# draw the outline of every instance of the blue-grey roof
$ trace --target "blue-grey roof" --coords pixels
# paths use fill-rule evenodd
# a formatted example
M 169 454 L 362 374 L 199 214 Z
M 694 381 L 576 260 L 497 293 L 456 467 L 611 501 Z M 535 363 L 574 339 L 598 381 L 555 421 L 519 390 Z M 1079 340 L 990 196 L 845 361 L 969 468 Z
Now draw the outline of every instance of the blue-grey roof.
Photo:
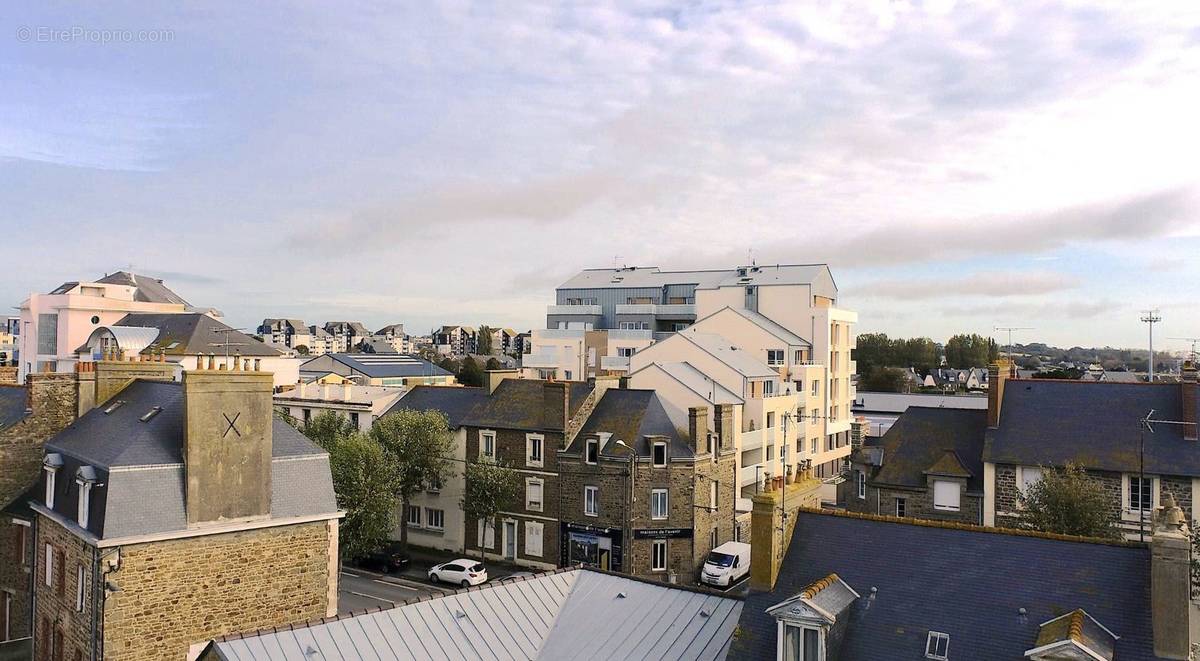
M 27 391 L 25 387 L 8 385 L 0 385 L 0 431 L 22 420 L 28 412 Z
M 436 410 L 442 412 L 447 418 L 451 429 L 456 429 L 463 425 L 465 419 L 479 404 L 487 399 L 486 392 L 481 388 L 438 386 L 415 386 L 394 403 L 383 415 L 387 415 L 399 410 Z
M 969 476 L 967 480 L 967 491 L 983 493 L 983 465 L 982 454 L 987 418 L 987 410 L 911 407 L 903 413 L 877 443 L 883 448 L 883 466 L 871 477 L 874 483 L 906 487 L 925 488 L 927 484 L 926 472 L 944 471 L 948 452 L 953 452 Z
M 230 661 L 269 661 L 312 658 L 353 660 L 498 659 L 634 659 L 716 661 L 723 659 L 743 605 L 738 599 L 705 591 L 691 590 L 584 569 L 570 569 L 458 591 L 449 595 L 303 627 L 291 627 L 245 636 L 232 636 L 212 642 L 210 649 L 218 658 Z
M 984 461 L 995 463 L 1061 466 L 1070 462 L 1090 469 L 1122 472 L 1137 472 L 1139 464 L 1140 421 L 1153 409 L 1156 420 L 1179 420 L 1183 417 L 1181 384 L 1086 382 L 1071 380 L 1008 380 L 1005 384 L 999 427 L 987 431 L 984 452 Z M 1184 440 L 1183 426 L 1163 424 L 1144 436 L 1145 472 L 1155 474 L 1200 477 L 1200 455 L 1196 441 Z
M 135 300 L 143 302 L 189 305 L 187 301 L 165 286 L 162 280 L 144 275 L 136 274 L 125 271 L 117 271 L 95 281 L 100 283 L 130 286 L 136 287 Z
M 1154 659 L 1150 613 L 1150 552 L 1145 545 L 1072 541 L 974 527 L 925 525 L 849 515 L 802 511 L 797 514 L 796 527 L 774 590 L 749 594 L 739 624 L 741 630 L 728 658 L 732 661 L 775 659 L 776 621 L 765 611 L 833 572 L 862 596 L 847 609 L 848 620 L 839 659 L 922 659 L 929 630 L 950 634 L 951 659 L 1019 659 L 1036 644 L 1040 623 L 1080 607 L 1118 635 L 1115 658 L 1127 661 Z
M 327 354 L 313 358 L 301 365 L 301 370 L 326 370 L 346 376 L 361 374 L 373 378 L 428 377 L 438 377 L 451 376 L 451 373 L 426 360 L 413 355 L 401 354 L 361 354 Z
M 96 470 L 99 484 L 93 488 L 88 530 L 101 539 L 166 532 L 186 529 L 185 494 L 185 468 L 183 464 L 183 386 L 177 382 L 135 381 L 101 406 L 86 413 L 46 442 L 46 451 L 61 454 L 65 463 L 59 474 L 72 477 L 80 467 L 89 466 Z M 337 512 L 327 453 L 277 417 L 272 425 L 272 514 L 275 518 Z M 55 511 L 74 521 L 79 490 L 73 479 L 56 479 Z M 158 405 L 162 411 L 143 423 L 139 418 Z
M 545 430 L 561 430 L 561 421 L 545 419 L 547 409 L 544 396 L 545 380 L 505 379 L 497 386 L 496 390 L 469 414 L 464 423 L 469 426 L 536 431 Z M 566 389 L 569 398 L 567 415 L 573 416 L 593 389 L 590 384 L 577 382 L 560 382 Z
M 576 454 L 582 453 L 587 436 L 604 432 L 611 434 L 605 447 L 600 450 L 604 453 L 625 456 L 625 452 L 614 447 L 617 441 L 621 440 L 634 449 L 639 457 L 651 457 L 651 448 L 646 436 L 663 436 L 668 439 L 670 457 L 693 457 L 694 453 L 689 445 L 686 432 L 676 429 L 654 391 L 610 388 L 605 391 L 566 452 Z

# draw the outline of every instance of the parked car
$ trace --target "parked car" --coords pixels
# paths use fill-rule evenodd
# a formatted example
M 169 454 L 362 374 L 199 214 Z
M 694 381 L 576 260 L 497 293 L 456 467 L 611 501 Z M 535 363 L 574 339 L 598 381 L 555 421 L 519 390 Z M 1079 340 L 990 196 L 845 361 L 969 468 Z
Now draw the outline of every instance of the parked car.
M 701 581 L 708 584 L 721 587 L 727 587 L 737 582 L 750 572 L 750 554 L 751 548 L 749 544 L 731 541 L 720 545 L 711 551 L 702 569 L 701 576 Z
M 386 573 L 403 570 L 410 562 L 410 558 L 398 543 L 390 543 L 377 550 L 367 554 L 357 559 L 356 564 L 364 568 L 373 569 Z
M 488 580 L 487 570 L 484 565 L 475 560 L 467 559 L 458 559 L 449 562 L 437 565 L 431 568 L 428 573 L 429 580 L 436 583 L 441 582 L 459 585 L 463 587 L 482 584 Z

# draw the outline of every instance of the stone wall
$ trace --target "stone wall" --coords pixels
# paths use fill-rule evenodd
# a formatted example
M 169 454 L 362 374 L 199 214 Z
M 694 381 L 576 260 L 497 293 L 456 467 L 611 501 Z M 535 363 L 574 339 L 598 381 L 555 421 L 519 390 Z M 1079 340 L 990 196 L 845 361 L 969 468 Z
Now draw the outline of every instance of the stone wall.
M 27 395 L 31 412 L 22 420 L 0 432 L 0 507 L 10 503 L 35 483 L 39 477 L 45 441 L 73 421 L 77 411 L 77 394 L 75 374 L 69 373 L 36 373 L 28 375 Z M 10 388 L 15 386 L 0 386 Z
M 19 384 L 18 377 L 19 368 L 12 366 L 0 366 L 0 385 L 15 385 Z
M 13 516 L 5 515 L 0 521 L 0 591 L 9 595 L 11 599 L 10 614 L 10 638 L 15 639 L 31 635 L 30 622 L 30 610 L 31 602 L 29 590 L 33 564 L 34 541 L 31 526 L 23 526 L 13 522 Z M 0 629 L 0 641 L 4 640 L 4 632 Z
M 43 658 L 47 644 L 54 644 L 55 634 L 60 634 L 62 642 L 62 654 L 57 658 L 74 659 L 79 652 L 87 659 L 92 648 L 93 614 L 97 608 L 94 599 L 96 558 L 92 547 L 51 519 L 39 515 L 36 522 L 35 565 L 34 588 L 36 592 L 34 623 L 36 628 L 34 637 L 36 658 Z M 83 610 L 76 609 L 80 567 L 83 568 Z M 49 587 L 46 580 L 48 555 L 54 558 Z
M 107 577 L 122 589 L 108 598 L 104 614 L 104 655 L 113 661 L 185 658 L 190 646 L 219 636 L 308 621 L 327 615 L 328 601 L 330 530 L 328 521 L 308 523 L 126 546 L 121 547 L 121 568 Z

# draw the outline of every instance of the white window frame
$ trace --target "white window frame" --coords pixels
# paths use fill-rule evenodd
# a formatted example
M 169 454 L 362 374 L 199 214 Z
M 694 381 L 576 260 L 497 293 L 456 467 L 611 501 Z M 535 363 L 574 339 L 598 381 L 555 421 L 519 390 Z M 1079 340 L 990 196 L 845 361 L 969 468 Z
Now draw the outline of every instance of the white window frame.
M 1033 466 L 1018 466 L 1016 478 L 1019 491 L 1023 494 L 1026 494 L 1030 485 L 1026 473 L 1036 473 L 1037 477 L 1033 484 L 1040 482 L 1043 476 L 1043 472 L 1041 467 Z
M 530 433 L 526 435 L 526 464 L 531 467 L 544 467 L 545 453 L 545 442 L 544 435 L 539 434 Z M 534 458 L 534 450 L 536 444 L 538 457 Z
M 17 532 L 20 549 L 18 554 L 20 567 L 28 565 L 30 561 L 28 547 L 31 536 L 31 524 L 17 519 L 12 519 L 13 524 L 20 528 Z
M 856 491 L 858 499 L 866 499 L 866 476 L 864 471 L 860 470 L 855 470 L 856 478 Z
M 56 476 L 58 469 L 48 466 L 43 468 L 46 472 L 45 495 L 45 501 L 47 509 L 54 510 L 55 500 Z
M 907 515 L 907 498 L 895 498 L 895 515 L 899 518 L 905 518 Z
M 426 521 L 425 522 L 425 528 L 429 530 L 440 531 L 445 530 L 445 511 L 438 508 L 432 508 L 426 507 L 424 512 Z M 439 513 L 441 521 L 440 525 L 433 522 L 434 518 L 433 513 Z
M 1137 521 L 1140 514 L 1144 518 L 1148 520 L 1152 517 L 1154 510 L 1158 507 L 1161 487 L 1160 479 L 1156 475 L 1145 474 L 1144 479 L 1149 480 L 1151 487 L 1151 507 L 1140 512 L 1131 507 L 1132 480 L 1141 477 L 1137 474 L 1127 473 L 1122 475 L 1122 497 L 1121 510 L 1123 519 Z
M 815 425 L 819 423 L 820 413 L 818 408 L 813 408 L 810 415 L 809 419 L 810 425 Z
M 780 349 L 766 349 L 767 357 L 767 365 L 775 367 L 784 365 L 786 360 L 786 350 Z
M 479 435 L 479 457 L 483 458 L 495 460 L 496 456 L 496 440 L 497 436 L 495 430 L 480 430 Z M 491 452 L 487 452 L 489 444 Z
M 669 460 L 667 442 L 663 441 L 654 441 L 652 445 L 652 466 L 656 468 L 665 468 Z M 662 462 L 660 463 L 657 457 L 657 450 L 662 447 Z
M 669 518 L 669 490 L 664 488 L 651 489 L 650 500 L 650 518 L 653 520 L 665 520 Z M 661 500 L 661 508 L 658 502 Z
M 79 488 L 79 495 L 77 501 L 77 521 L 80 528 L 87 529 L 89 522 L 90 500 L 91 483 L 85 480 L 80 479 L 75 481 Z
M 710 483 L 709 508 L 711 512 L 715 512 L 718 510 L 719 498 L 719 482 L 713 479 Z
M 75 605 L 76 612 L 82 612 L 84 608 L 84 600 L 85 592 L 84 588 L 85 572 L 85 567 L 80 563 L 77 568 L 77 585 Z
M 525 508 L 530 511 L 539 512 L 543 512 L 545 505 L 545 480 L 540 478 L 534 478 L 530 477 L 525 479 Z M 536 485 L 539 495 L 538 499 L 535 501 L 531 499 L 531 489 Z
M 814 631 L 817 637 L 817 659 L 812 661 L 824 660 L 825 656 L 825 637 L 821 629 L 814 627 L 782 620 L 777 620 L 777 646 L 778 650 L 777 657 L 780 661 L 794 661 L 795 657 L 790 658 L 785 656 L 786 652 L 786 638 L 788 628 L 800 631 L 800 655 L 803 656 L 804 631 Z M 800 661 L 809 661 L 807 658 Z
M 940 511 L 956 512 L 961 510 L 961 487 L 959 483 L 949 480 L 934 480 L 932 486 L 933 487 L 934 509 Z M 939 484 L 945 484 L 953 487 L 956 501 L 956 505 L 942 504 L 938 504 L 937 490 Z
M 525 533 L 525 547 L 524 551 L 526 556 L 542 557 L 544 553 L 544 524 L 540 522 L 524 521 Z M 536 546 L 530 544 L 531 539 L 537 539 Z
M 486 549 L 495 549 L 495 526 L 481 518 L 477 520 L 477 544 L 479 548 Z
M 598 497 L 599 487 L 588 485 L 584 487 L 584 515 L 594 517 L 598 516 Z
M 585 441 L 584 456 L 583 458 L 585 463 L 591 465 L 595 465 L 598 463 L 599 455 L 599 439 L 595 438 L 587 438 Z M 595 460 L 591 460 L 592 452 L 593 447 L 595 450 Z
M 651 572 L 663 572 L 667 571 L 667 564 L 668 550 L 667 546 L 668 540 L 664 539 L 656 539 L 652 540 L 651 566 Z
M 406 524 L 408 528 L 423 528 L 423 520 L 422 507 L 418 505 L 413 505 L 411 504 L 407 506 L 407 511 L 405 515 Z M 414 518 L 414 512 L 415 514 L 415 521 Z
M 773 380 L 766 380 L 762 382 L 763 384 L 763 397 L 769 397 L 774 396 L 775 389 Z
M 44 582 L 46 587 L 53 587 L 54 555 L 54 549 L 52 545 L 46 542 L 45 547 L 45 573 Z
M 948 657 L 949 634 L 930 630 L 927 636 L 925 658 L 932 659 L 939 661 L 946 661 Z M 937 654 L 937 642 L 945 641 L 945 646 L 942 654 Z M 934 645 L 933 651 L 930 651 L 930 646 L 932 642 Z

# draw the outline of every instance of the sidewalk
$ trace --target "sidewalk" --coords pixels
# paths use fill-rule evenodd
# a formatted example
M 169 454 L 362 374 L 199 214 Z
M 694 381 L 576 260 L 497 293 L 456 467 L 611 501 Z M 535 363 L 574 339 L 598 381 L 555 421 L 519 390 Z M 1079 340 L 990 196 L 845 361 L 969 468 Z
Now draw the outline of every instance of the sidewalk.
M 426 548 L 409 544 L 408 553 L 411 559 L 410 564 L 402 571 L 394 575 L 428 583 L 428 571 L 435 565 L 461 558 L 471 559 L 478 562 L 478 557 L 463 553 Z M 505 562 L 490 559 L 483 562 L 488 572 L 489 582 L 494 582 L 507 577 L 515 573 L 531 573 L 535 570 Z

